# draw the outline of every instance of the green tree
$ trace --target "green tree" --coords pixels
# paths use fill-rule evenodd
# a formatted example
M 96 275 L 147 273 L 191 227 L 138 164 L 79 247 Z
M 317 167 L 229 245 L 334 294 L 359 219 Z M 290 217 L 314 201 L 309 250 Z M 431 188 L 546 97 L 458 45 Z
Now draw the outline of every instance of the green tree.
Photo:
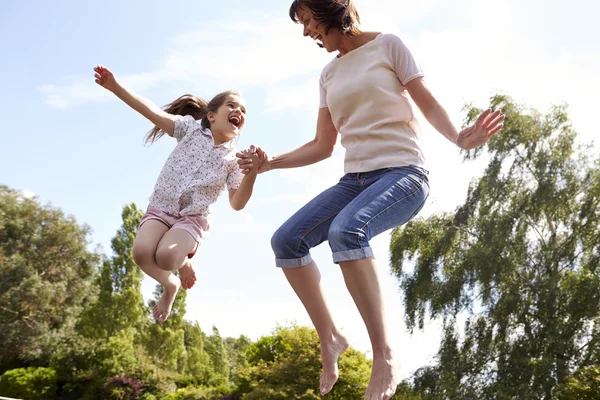
M 61 398 L 95 398 L 98 392 L 112 385 L 111 381 L 118 381 L 118 377 L 123 374 L 129 374 L 134 379 L 142 379 L 152 386 L 158 380 L 148 366 L 149 362 L 146 355 L 141 347 L 147 331 L 148 321 L 148 310 L 144 304 L 140 290 L 142 277 L 140 269 L 134 264 L 131 254 L 134 240 L 142 214 L 135 204 L 124 206 L 122 213 L 122 224 L 111 242 L 113 253 L 111 257 L 105 259 L 94 280 L 97 294 L 85 307 L 79 318 L 76 332 L 69 336 L 64 336 L 57 341 L 56 349 L 49 363 L 58 373 Z M 115 393 L 126 390 L 117 383 L 114 389 Z
M 564 383 L 559 386 L 555 400 L 591 400 L 600 399 L 600 366 L 587 366 L 578 371 Z
M 248 352 L 252 344 L 251 340 L 247 337 L 242 335 L 238 338 L 225 338 L 224 343 L 230 367 L 229 376 L 233 377 L 237 376 L 238 372 L 242 369 L 248 366 Z
M 193 383 L 207 385 L 209 381 L 211 372 L 210 365 L 210 356 L 204 351 L 204 341 L 206 336 L 197 323 L 192 323 L 185 321 L 183 326 L 184 334 L 184 343 L 187 356 L 187 367 L 186 372 L 193 382 Z
M 101 270 L 96 279 L 96 284 L 99 288 L 99 293 L 96 301 L 87 308 L 81 319 L 79 326 L 80 332 L 86 337 L 108 339 L 124 329 L 134 328 L 138 340 L 138 334 L 146 330 L 148 323 L 148 311 L 140 291 L 143 274 L 139 267 L 133 262 L 132 251 L 135 237 L 143 212 L 137 208 L 135 204 L 124 206 L 122 213 L 122 225 L 111 242 L 113 253 L 112 258 L 104 260 Z
M 39 365 L 52 351 L 58 338 L 74 327 L 75 321 L 86 299 L 94 293 L 91 280 L 95 268 L 99 262 L 99 256 L 88 251 L 88 238 L 90 230 L 87 226 L 80 226 L 73 217 L 64 215 L 61 210 L 40 204 L 37 198 L 30 199 L 5 186 L 0 186 L 0 362 L 2 371 L 11 364 L 23 362 L 35 362 Z
M 244 400 L 258 400 L 301 399 L 305 400 L 320 399 L 319 388 L 319 380 L 321 371 L 320 352 L 318 336 L 315 330 L 304 327 L 280 327 L 270 336 L 263 337 L 251 346 L 249 350 L 249 367 L 241 370 L 238 377 L 238 391 Z M 351 348 L 342 355 L 339 361 L 340 377 L 333 390 L 326 398 L 343 400 L 363 399 L 370 375 L 370 363 L 362 353 Z
M 154 323 L 150 324 L 146 341 L 146 347 L 149 353 L 157 358 L 164 367 L 182 373 L 186 371 L 187 365 L 187 357 L 185 345 L 184 317 L 185 313 L 185 300 L 187 296 L 187 292 L 183 289 L 178 292 L 172 307 L 171 312 L 167 320 L 163 323 Z M 160 285 L 157 285 L 154 292 L 154 299 L 150 301 L 149 305 L 151 309 L 161 297 L 164 288 Z
M 445 330 L 435 366 L 421 370 L 414 381 L 433 399 L 550 399 L 558 384 L 565 383 L 574 370 L 598 363 L 600 352 L 600 162 L 591 158 L 588 148 L 579 148 L 564 106 L 556 106 L 546 115 L 519 105 L 506 96 L 494 96 L 490 106 L 504 109 L 507 118 L 503 132 L 491 139 L 486 149 L 489 156 L 489 163 L 482 177 L 472 183 L 465 201 L 455 212 L 435 215 L 425 220 L 416 220 L 394 231 L 390 248 L 392 269 L 399 279 L 405 296 L 406 322 L 410 328 L 422 328 L 426 317 L 444 317 Z M 472 160 L 484 155 L 482 148 L 464 153 L 465 160 Z M 465 123 L 471 123 L 480 111 L 470 106 Z M 467 319 L 462 331 L 458 322 L 465 314 Z
M 229 380 L 230 364 L 226 347 L 225 346 L 225 342 L 221 336 L 217 327 L 213 326 L 213 334 L 205 339 L 205 350 L 209 357 L 215 374 L 222 376 L 227 381 Z

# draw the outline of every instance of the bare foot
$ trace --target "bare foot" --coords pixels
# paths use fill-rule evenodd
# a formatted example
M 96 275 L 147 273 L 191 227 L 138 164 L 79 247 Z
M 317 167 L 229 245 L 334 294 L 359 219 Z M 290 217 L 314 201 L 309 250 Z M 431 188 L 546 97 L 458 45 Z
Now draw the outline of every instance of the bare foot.
M 157 322 L 161 323 L 165 322 L 169 315 L 177 293 L 181 285 L 180 281 L 171 273 L 167 284 L 163 286 L 164 290 L 159 300 L 153 308 L 153 316 Z
M 374 357 L 371 378 L 365 394 L 365 400 L 388 400 L 393 396 L 400 381 L 400 365 L 393 353 L 392 353 L 385 357 Z
M 330 392 L 337 380 L 339 375 L 338 368 L 338 358 L 349 346 L 347 339 L 339 333 L 333 335 L 333 337 L 328 343 L 322 342 L 321 345 L 321 354 L 323 369 L 320 380 L 320 391 L 322 395 Z
M 196 281 L 196 275 L 192 265 L 191 260 L 188 259 L 186 263 L 178 271 L 179 276 L 181 283 L 181 287 L 186 290 L 187 290 L 193 287 Z

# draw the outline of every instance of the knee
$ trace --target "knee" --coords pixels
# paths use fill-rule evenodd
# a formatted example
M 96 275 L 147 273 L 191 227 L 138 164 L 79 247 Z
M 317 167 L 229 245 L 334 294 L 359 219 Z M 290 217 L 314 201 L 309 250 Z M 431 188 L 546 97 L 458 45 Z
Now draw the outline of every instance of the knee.
M 362 229 L 355 227 L 358 224 L 346 223 L 342 224 L 338 223 L 332 223 L 329 229 L 328 234 L 328 239 L 330 246 L 334 247 L 337 244 L 346 244 L 359 243 L 365 236 L 365 235 Z
M 182 265 L 184 260 L 181 259 L 181 257 L 176 250 L 166 247 L 158 247 L 156 254 L 156 262 L 159 267 L 160 268 L 167 271 L 171 271 L 177 269 Z
M 154 252 L 153 254 L 154 249 L 141 243 L 134 243 L 132 251 L 132 257 L 137 266 L 142 266 L 154 261 Z
M 293 247 L 293 236 L 291 231 L 284 224 L 274 233 L 271 239 L 271 246 L 276 256 L 284 251 Z

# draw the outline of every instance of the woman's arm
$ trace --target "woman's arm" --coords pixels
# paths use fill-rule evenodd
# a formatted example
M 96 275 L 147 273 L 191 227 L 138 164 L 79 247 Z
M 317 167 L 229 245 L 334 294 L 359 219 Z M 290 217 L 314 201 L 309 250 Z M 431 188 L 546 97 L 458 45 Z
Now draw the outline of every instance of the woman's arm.
M 486 143 L 489 138 L 502 129 L 504 116 L 499 109 L 493 112 L 489 109 L 481 114 L 473 125 L 459 132 L 452 123 L 447 113 L 431 92 L 425 83 L 424 79 L 421 77 L 412 80 L 406 84 L 406 88 L 411 97 L 429 123 L 439 132 L 449 140 L 463 149 L 467 150 L 475 148 Z
M 459 134 L 445 110 L 435 98 L 427 86 L 423 77 L 412 80 L 406 84 L 406 88 L 412 99 L 418 107 L 423 115 L 432 126 L 455 145 Z
M 324 107 L 319 109 L 315 139 L 296 149 L 270 158 L 260 149 L 257 150 L 264 160 L 258 171 L 260 173 L 273 169 L 290 168 L 294 168 L 313 164 L 323 160 L 331 156 L 337 140 L 338 132 L 334 125 L 328 108 Z M 253 164 L 252 159 L 244 156 L 241 152 L 235 155 L 240 159 L 238 162 L 242 170 L 246 173 L 252 168 Z

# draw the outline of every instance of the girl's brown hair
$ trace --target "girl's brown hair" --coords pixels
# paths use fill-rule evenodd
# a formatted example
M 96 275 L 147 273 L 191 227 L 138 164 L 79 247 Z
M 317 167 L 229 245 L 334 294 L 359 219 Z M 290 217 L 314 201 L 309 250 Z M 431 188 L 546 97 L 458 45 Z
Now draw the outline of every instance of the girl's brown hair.
M 229 96 L 240 96 L 239 92 L 231 91 L 227 91 L 217 94 L 208 104 L 205 100 L 190 94 L 186 94 L 163 107 L 164 111 L 170 114 L 184 116 L 189 115 L 193 116 L 195 120 L 201 120 L 201 126 L 204 128 L 210 128 L 210 122 L 207 116 L 208 112 L 216 112 L 226 101 Z M 165 133 L 157 126 L 156 126 L 148 132 L 145 138 L 145 143 L 150 144 L 162 137 Z
M 360 18 L 353 0 L 294 0 L 290 8 L 289 13 L 290 18 L 296 23 L 301 23 L 297 17 L 298 8 L 303 7 L 307 7 L 311 12 L 315 20 L 320 24 L 325 25 L 325 33 L 328 34 L 331 28 L 338 29 L 344 36 L 355 36 L 360 34 Z

